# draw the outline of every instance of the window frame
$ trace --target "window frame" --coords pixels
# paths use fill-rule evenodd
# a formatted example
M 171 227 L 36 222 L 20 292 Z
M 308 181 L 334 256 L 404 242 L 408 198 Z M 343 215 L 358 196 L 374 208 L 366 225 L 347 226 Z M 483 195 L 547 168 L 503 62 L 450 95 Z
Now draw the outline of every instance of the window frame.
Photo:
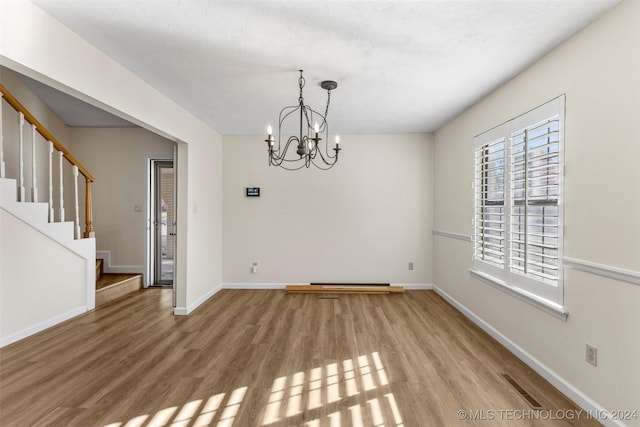
M 564 306 L 564 286 L 562 261 L 564 228 L 564 163 L 565 141 L 565 95 L 562 95 L 473 138 L 474 175 L 473 186 L 474 207 L 473 222 L 473 259 L 471 271 L 478 277 L 512 293 L 543 306 L 557 313 L 567 315 Z M 512 159 L 515 137 L 517 133 L 556 116 L 558 120 L 558 128 L 557 213 L 557 279 L 554 283 L 533 277 L 533 275 L 515 271 L 512 267 L 513 245 L 511 237 L 514 203 L 514 198 L 512 194 L 513 163 Z M 504 139 L 504 180 L 502 184 L 504 205 L 503 214 L 504 219 L 502 244 L 503 258 L 502 266 L 478 257 L 479 245 L 483 245 L 484 228 L 479 222 L 479 209 L 485 206 L 483 196 L 486 188 L 477 188 L 486 184 L 481 174 L 486 166 L 484 162 L 479 165 L 478 156 L 487 146 Z M 534 179 L 530 176 L 525 176 L 525 186 L 529 189 L 529 182 Z

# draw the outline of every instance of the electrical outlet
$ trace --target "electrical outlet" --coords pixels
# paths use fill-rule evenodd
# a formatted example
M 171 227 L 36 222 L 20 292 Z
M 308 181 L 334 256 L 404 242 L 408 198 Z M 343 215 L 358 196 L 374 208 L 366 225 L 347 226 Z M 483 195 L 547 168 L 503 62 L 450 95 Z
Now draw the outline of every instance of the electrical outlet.
M 413 262 L 409 262 L 408 265 L 408 270 L 414 270 L 414 264 Z
M 251 273 L 253 274 L 257 274 L 258 270 L 258 264 L 259 263 L 255 262 L 252 264 Z
M 585 358 L 588 363 L 594 366 L 597 366 L 597 348 L 588 344 L 586 344 L 586 349 Z

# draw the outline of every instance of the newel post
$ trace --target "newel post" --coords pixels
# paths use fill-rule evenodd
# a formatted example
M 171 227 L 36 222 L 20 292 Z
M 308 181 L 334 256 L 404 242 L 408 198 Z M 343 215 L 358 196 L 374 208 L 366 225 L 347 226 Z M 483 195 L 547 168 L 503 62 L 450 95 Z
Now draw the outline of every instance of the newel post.
M 93 223 L 92 216 L 92 202 L 91 183 L 92 181 L 87 178 L 85 187 L 86 191 L 85 204 L 85 210 L 86 230 L 84 233 L 84 237 L 87 238 L 94 237 L 95 235 L 93 228 L 92 221 Z

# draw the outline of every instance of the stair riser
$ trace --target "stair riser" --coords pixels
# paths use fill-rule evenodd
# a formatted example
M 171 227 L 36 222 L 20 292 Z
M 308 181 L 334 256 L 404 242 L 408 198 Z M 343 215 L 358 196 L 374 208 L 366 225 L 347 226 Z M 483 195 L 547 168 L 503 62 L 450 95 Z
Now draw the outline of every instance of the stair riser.
M 96 307 L 103 305 L 137 291 L 142 289 L 142 277 L 141 275 L 123 281 L 121 282 L 96 291 Z

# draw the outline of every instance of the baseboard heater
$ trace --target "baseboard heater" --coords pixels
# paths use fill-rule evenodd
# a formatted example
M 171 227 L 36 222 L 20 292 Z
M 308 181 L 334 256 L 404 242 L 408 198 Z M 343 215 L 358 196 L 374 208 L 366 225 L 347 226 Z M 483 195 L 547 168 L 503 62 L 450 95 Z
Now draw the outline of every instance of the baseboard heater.
M 401 286 L 392 286 L 387 283 L 347 283 L 343 284 L 339 283 L 311 283 L 308 285 L 286 285 L 286 293 L 309 293 L 332 294 L 375 294 L 386 295 L 392 293 L 403 293 L 405 289 Z

